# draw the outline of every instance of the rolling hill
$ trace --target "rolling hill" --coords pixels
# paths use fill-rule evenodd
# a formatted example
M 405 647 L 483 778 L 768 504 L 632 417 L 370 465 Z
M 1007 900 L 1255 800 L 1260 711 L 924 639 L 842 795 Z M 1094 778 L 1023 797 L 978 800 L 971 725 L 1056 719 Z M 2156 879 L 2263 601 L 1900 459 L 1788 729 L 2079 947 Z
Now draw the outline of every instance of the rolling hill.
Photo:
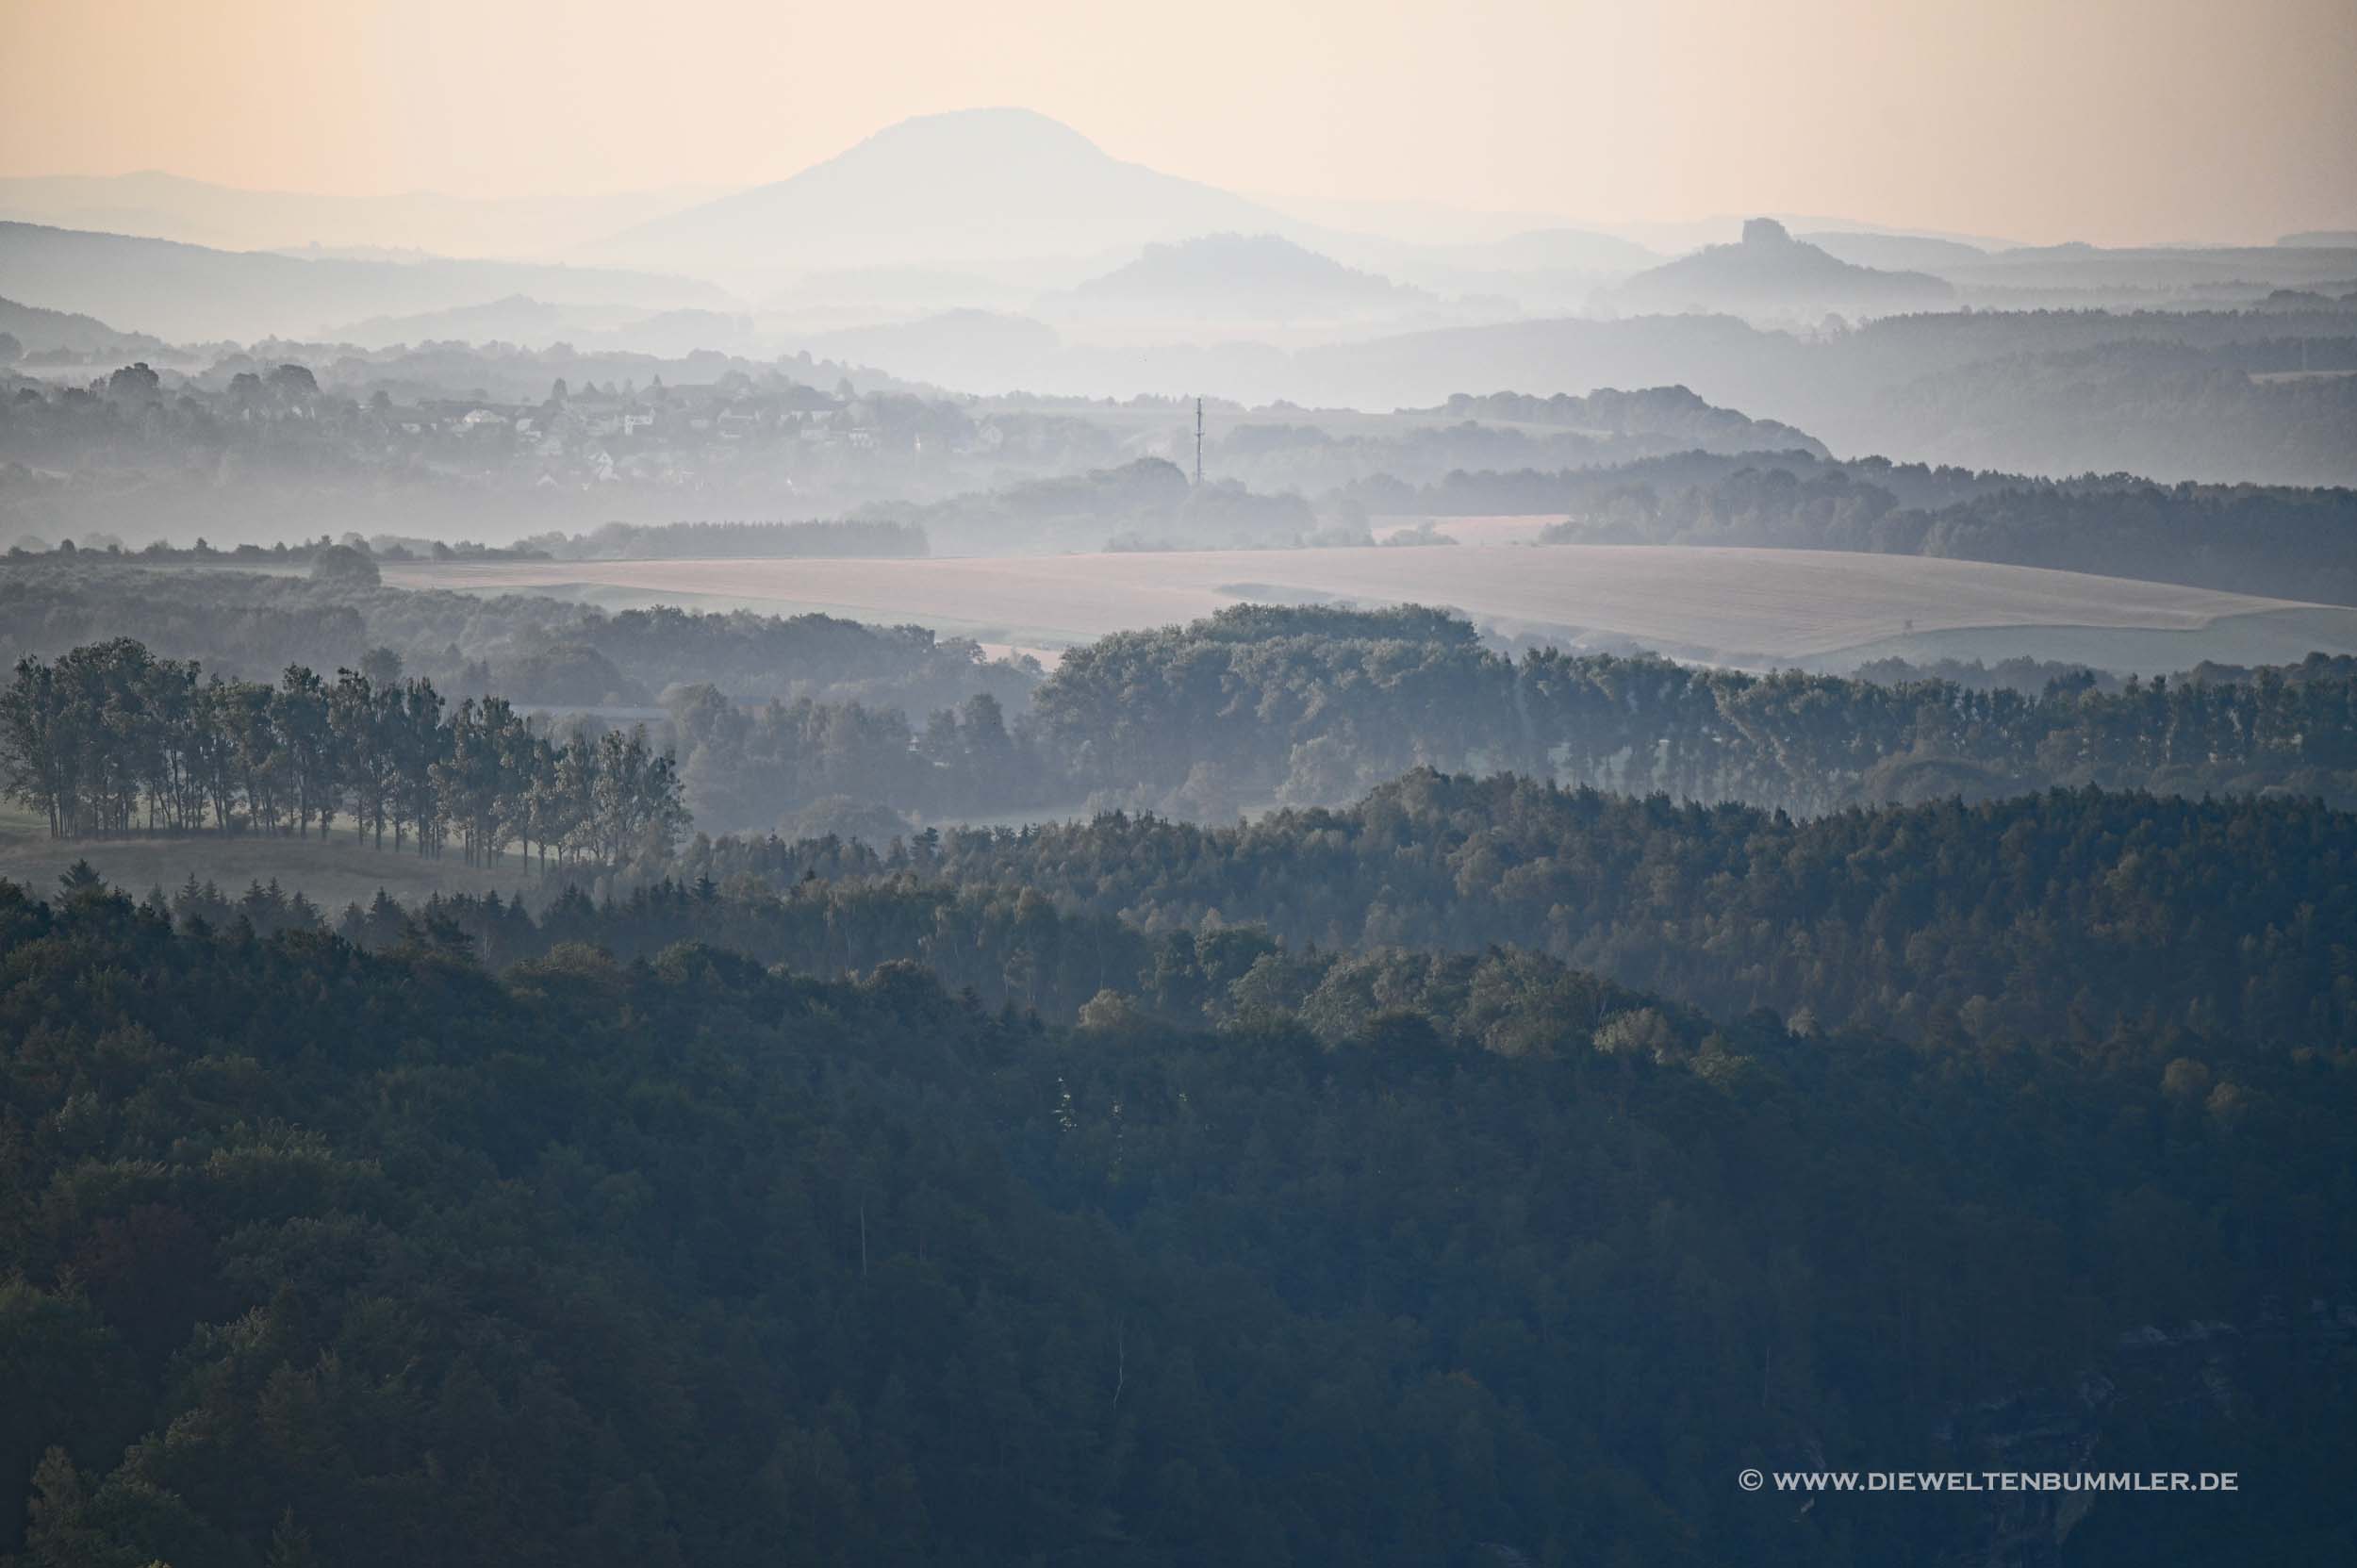
M 1504 391 L 1481 396 L 1459 393 L 1429 412 L 1454 420 L 1508 421 L 1617 435 L 1666 435 L 1689 442 L 1696 451 L 1739 452 L 1808 452 L 1821 456 L 1830 455 L 1821 440 L 1779 421 L 1754 419 L 1736 409 L 1714 405 L 1680 385 L 1624 390 L 1605 387 L 1585 397 L 1560 393 L 1545 397 Z
M 0 332 L 15 338 L 25 355 L 37 355 L 59 351 L 75 355 L 113 355 L 118 356 L 158 355 L 168 347 L 159 339 L 141 333 L 122 331 L 91 316 L 26 305 L 0 297 Z
M 1939 306 L 1953 297 L 1953 288 L 1941 278 L 1917 272 L 1889 272 L 1842 261 L 1816 244 L 1796 239 L 1773 219 L 1755 219 L 1746 223 L 1741 239 L 1735 244 L 1710 246 L 1632 277 L 1613 293 L 1622 308 L 1656 311 L 1725 311 L 1748 317 L 1806 315 L 1833 311 L 1878 313 Z
M 416 248 L 456 257 L 545 256 L 720 194 L 713 186 L 688 186 L 602 195 L 474 199 L 422 192 L 371 197 L 249 190 L 151 171 L 109 176 L 38 176 L 0 178 L 0 219 L 241 250 L 275 249 L 298 246 Z
M 1243 321 L 1275 321 L 1309 317 L 1329 319 L 1380 314 L 1437 303 L 1431 294 L 1351 267 L 1276 235 L 1222 233 L 1177 242 L 1150 244 L 1137 259 L 1053 299 L 1056 308 L 1087 312 Z

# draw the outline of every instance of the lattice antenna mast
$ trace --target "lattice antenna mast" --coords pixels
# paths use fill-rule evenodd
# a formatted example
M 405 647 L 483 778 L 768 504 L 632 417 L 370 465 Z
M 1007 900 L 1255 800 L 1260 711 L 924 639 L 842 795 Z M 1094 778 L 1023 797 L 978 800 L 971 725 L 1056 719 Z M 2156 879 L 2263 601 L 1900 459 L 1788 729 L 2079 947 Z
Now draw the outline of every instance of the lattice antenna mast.
M 1198 489 L 1202 483 L 1203 407 L 1202 398 L 1198 396 L 1195 401 L 1195 418 L 1194 484 Z

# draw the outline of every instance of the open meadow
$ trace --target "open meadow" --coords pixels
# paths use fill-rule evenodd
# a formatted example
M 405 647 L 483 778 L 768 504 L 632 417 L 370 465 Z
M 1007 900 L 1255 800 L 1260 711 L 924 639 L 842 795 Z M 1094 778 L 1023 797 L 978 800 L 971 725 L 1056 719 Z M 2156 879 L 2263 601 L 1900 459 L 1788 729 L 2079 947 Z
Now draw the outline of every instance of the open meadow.
M 169 894 L 193 876 L 235 899 L 253 883 L 277 880 L 288 891 L 300 890 L 333 915 L 353 901 L 367 905 L 381 887 L 406 905 L 441 893 L 530 890 L 540 878 L 516 855 L 490 868 L 469 867 L 455 851 L 437 860 L 360 846 L 344 831 L 324 838 L 155 834 L 58 841 L 48 838 L 43 821 L 13 803 L 0 809 L 0 879 L 28 886 L 37 897 L 54 893 L 60 876 L 77 861 L 86 860 L 108 883 L 139 897 L 158 886 Z
M 1467 544 L 1454 547 L 1117 553 L 883 560 L 701 560 L 393 565 L 384 569 L 387 583 L 489 593 L 538 590 L 622 607 L 657 602 L 782 613 L 818 611 L 868 621 L 910 622 L 1013 646 L 1057 649 L 1119 631 L 1186 622 L 1236 602 L 1423 603 L 1452 608 L 1505 631 L 1556 635 L 1571 646 L 1653 649 L 1681 658 L 1740 666 L 1790 665 L 1837 670 L 1888 652 L 2078 658 L 2117 668 L 2178 669 L 2204 660 L 2296 660 L 2313 650 L 2357 652 L 2357 611 L 2145 581 L 1938 558 L 1791 550 L 1631 546 Z

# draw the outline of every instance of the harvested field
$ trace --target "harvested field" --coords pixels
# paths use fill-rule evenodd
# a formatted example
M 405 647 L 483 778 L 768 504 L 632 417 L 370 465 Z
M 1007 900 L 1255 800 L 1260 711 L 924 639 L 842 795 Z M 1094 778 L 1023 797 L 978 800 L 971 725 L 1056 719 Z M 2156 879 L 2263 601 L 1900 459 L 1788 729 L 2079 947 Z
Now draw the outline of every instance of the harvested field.
M 1014 646 L 1068 646 L 1116 631 L 1183 622 L 1239 601 L 1418 602 L 1447 606 L 1505 629 L 1553 632 L 1583 646 L 1652 648 L 1680 657 L 1727 663 L 1838 666 L 1856 651 L 1901 652 L 1918 646 L 1991 654 L 2033 651 L 2060 631 L 2071 646 L 2118 651 L 2114 668 L 2173 668 L 2212 658 L 2299 657 L 2311 649 L 2357 652 L 2357 611 L 2141 581 L 1937 558 L 1808 551 L 1674 547 L 1466 545 L 1462 546 L 876 560 L 668 560 L 387 566 L 388 583 L 483 592 L 544 591 L 617 605 L 668 602 L 789 613 L 816 610 L 867 621 L 911 621 Z

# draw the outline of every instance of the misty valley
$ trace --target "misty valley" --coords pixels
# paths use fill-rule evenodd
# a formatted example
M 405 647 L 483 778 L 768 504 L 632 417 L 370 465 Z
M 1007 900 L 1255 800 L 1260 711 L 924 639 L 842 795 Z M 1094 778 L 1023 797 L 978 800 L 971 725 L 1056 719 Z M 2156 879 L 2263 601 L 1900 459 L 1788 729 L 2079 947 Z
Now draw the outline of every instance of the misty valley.
M 203 19 L 9 14 L 0 44 L 34 68 L 0 121 L 0 1568 L 407 1568 L 407 1564 L 1813 1565 L 2031 1568 L 2357 1560 L 2357 17 L 2299 0 L 2164 39 L 2119 7 L 1994 6 L 1977 43 L 1924 20 L 1682 6 L 1668 19 L 1482 4 L 1462 16 L 1270 7 L 1236 55 L 1021 7 L 1022 58 L 950 7 L 882 24 L 736 7 L 282 14 L 239 0 L 240 55 Z M 2061 105 L 2042 58 L 2074 26 L 2184 93 Z M 1993 80 L 2042 140 L 1941 120 L 1967 79 Z M 175 51 L 223 84 L 217 124 L 155 90 Z

